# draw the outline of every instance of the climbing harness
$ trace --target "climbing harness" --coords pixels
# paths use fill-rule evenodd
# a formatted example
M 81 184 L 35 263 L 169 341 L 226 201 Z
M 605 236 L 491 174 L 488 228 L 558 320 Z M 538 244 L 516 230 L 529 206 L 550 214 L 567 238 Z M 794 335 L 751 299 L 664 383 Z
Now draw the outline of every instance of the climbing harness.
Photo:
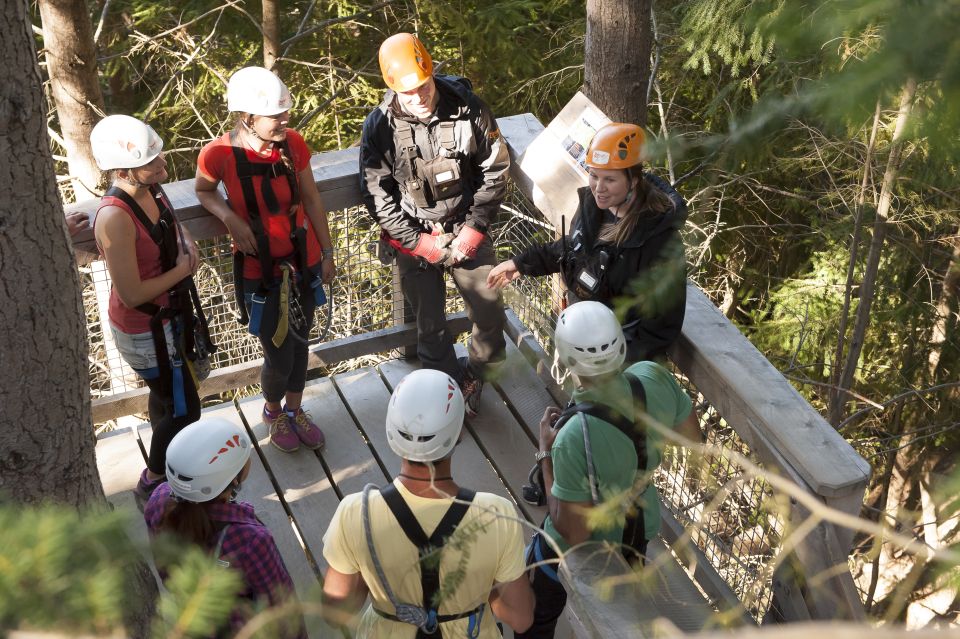
M 295 169 L 282 159 L 291 157 L 288 141 L 282 143 L 281 159 L 269 164 L 251 162 L 247 156 L 246 149 L 238 145 L 237 135 L 234 131 L 229 137 L 251 229 L 257 242 L 257 258 L 260 264 L 261 278 L 257 289 L 250 297 L 250 308 L 248 316 L 243 280 L 244 253 L 238 250 L 234 254 L 234 283 L 240 323 L 247 325 L 250 333 L 259 337 L 264 307 L 270 291 L 280 285 L 280 313 L 276 330 L 270 339 L 278 347 L 288 335 L 300 338 L 296 331 L 306 325 L 299 303 L 299 295 L 313 295 L 317 308 L 328 302 L 321 278 L 311 271 L 307 263 L 306 228 L 297 224 L 297 213 L 301 200 Z M 287 214 L 293 251 L 288 257 L 272 258 L 269 239 L 264 222 L 264 215 L 278 215 Z M 273 178 L 283 177 L 287 180 L 291 196 L 290 205 L 285 212 L 281 210 L 272 184 Z M 260 211 L 254 180 L 261 176 L 260 190 L 267 212 Z M 281 273 L 279 284 L 273 272 L 279 262 Z M 298 320 L 300 324 L 293 324 L 294 330 L 290 332 L 291 323 Z
M 416 639 L 423 639 L 435 634 L 439 628 L 439 624 L 469 617 L 467 636 L 471 639 L 476 639 L 479 635 L 485 604 L 481 604 L 472 610 L 455 614 L 439 615 L 435 601 L 440 588 L 439 562 L 432 555 L 438 553 L 464 517 L 475 496 L 475 491 L 460 487 L 454 502 L 447 511 L 431 536 L 427 536 L 395 485 L 391 484 L 379 491 L 409 540 L 417 547 L 418 551 L 423 600 L 420 606 L 399 602 L 387 579 L 374 546 L 369 514 L 369 493 L 378 487 L 369 483 L 363 490 L 361 505 L 361 517 L 367 546 L 378 578 L 382 584 L 389 600 L 396 610 L 396 614 L 388 614 L 374 607 L 375 612 L 382 617 L 418 627 Z
M 600 503 L 602 497 L 599 488 L 589 435 L 588 421 L 585 416 L 590 415 L 615 427 L 633 442 L 638 460 L 638 470 L 647 471 L 647 444 L 646 431 L 641 421 L 630 419 L 609 407 L 591 402 L 581 402 L 568 405 L 561 413 L 554 426 L 554 430 L 560 430 L 573 416 L 578 416 L 583 435 L 588 476 L 591 493 L 591 500 L 594 505 Z M 627 548 L 639 548 L 638 544 L 645 539 L 644 512 L 641 504 L 636 504 L 627 515 L 623 535 L 624 554 L 629 558 L 635 555 L 629 554 Z M 530 505 L 542 506 L 546 504 L 546 497 L 542 472 L 539 462 L 531 470 L 528 476 L 528 483 L 522 487 L 521 496 Z M 639 416 L 646 410 L 646 394 L 642 382 L 635 375 L 624 373 L 629 383 L 634 403 L 634 414 Z
M 210 336 L 208 323 L 201 307 L 199 295 L 191 275 L 182 280 L 169 290 L 169 303 L 164 308 L 152 302 L 141 303 L 135 309 L 150 316 L 150 324 L 162 387 L 173 398 L 174 418 L 187 414 L 184 380 L 184 365 L 192 378 L 195 389 L 210 373 L 210 356 L 219 349 Z M 174 268 L 180 249 L 187 250 L 177 221 L 162 187 L 153 184 L 149 189 L 156 201 L 160 214 L 157 222 L 153 223 L 132 196 L 115 186 L 107 190 L 105 196 L 113 199 L 137 218 L 160 249 L 161 267 L 164 273 Z M 164 321 L 169 321 L 174 338 L 174 353 L 169 353 L 164 328 Z M 178 231 L 183 243 L 178 245 Z

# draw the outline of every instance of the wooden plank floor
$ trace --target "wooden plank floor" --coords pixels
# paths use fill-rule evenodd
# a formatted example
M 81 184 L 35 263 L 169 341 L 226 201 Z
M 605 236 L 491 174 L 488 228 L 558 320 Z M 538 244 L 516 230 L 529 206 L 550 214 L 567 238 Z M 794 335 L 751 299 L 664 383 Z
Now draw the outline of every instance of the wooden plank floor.
M 402 377 L 419 366 L 415 361 L 391 360 L 380 365 L 310 382 L 304 392 L 304 404 L 326 435 L 324 451 L 300 450 L 289 455 L 269 445 L 266 426 L 261 421 L 262 399 L 257 397 L 239 402 L 239 410 L 231 403 L 205 409 L 204 416 L 220 416 L 247 428 L 256 443 L 251 473 L 239 497 L 254 504 L 258 515 L 271 529 L 302 599 L 317 602 L 321 575 L 325 567 L 322 552 L 322 537 L 341 499 L 371 483 L 382 486 L 399 471 L 400 461 L 387 444 L 384 427 L 387 403 L 392 390 Z M 542 522 L 546 512 L 543 507 L 532 507 L 519 500 L 520 489 L 532 464 L 539 421 L 545 407 L 554 403 L 540 380 L 517 349 L 510 344 L 507 363 L 501 367 L 499 377 L 484 389 L 479 416 L 468 421 L 454 458 L 454 475 L 462 485 L 502 495 L 513 501 L 532 528 Z M 145 424 L 134 431 L 125 430 L 102 437 L 97 446 L 98 463 L 106 494 L 115 507 L 132 511 L 133 534 L 145 541 L 146 531 L 131 494 L 144 463 L 144 452 L 149 450 L 151 429 Z M 662 577 L 674 586 L 663 590 L 681 595 L 677 605 L 664 605 L 663 613 L 682 611 L 679 628 L 687 629 L 701 624 L 689 620 L 691 606 L 704 604 L 693 600 L 697 590 L 673 561 Z M 318 621 L 309 622 L 311 638 L 343 636 Z M 558 631 L 557 638 L 568 639 L 573 633 L 565 622 Z

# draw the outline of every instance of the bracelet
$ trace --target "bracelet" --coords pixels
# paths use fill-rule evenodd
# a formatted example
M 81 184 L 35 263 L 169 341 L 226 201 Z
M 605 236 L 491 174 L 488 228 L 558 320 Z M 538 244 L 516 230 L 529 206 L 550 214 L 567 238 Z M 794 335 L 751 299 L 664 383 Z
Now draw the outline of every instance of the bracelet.
M 334 248 L 322 248 L 322 260 L 326 261 L 326 260 L 334 258 Z
M 535 455 L 536 462 L 539 464 L 541 462 L 546 458 L 551 458 L 551 451 L 547 450 L 545 451 L 538 451 Z

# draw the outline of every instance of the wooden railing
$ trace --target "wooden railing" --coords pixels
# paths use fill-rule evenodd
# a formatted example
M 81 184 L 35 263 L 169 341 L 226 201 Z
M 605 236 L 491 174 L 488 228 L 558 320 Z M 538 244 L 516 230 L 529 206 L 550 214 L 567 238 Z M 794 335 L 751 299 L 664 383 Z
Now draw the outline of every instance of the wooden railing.
M 690 283 L 683 335 L 671 352 L 672 360 L 749 446 L 766 470 L 788 478 L 820 504 L 857 516 L 871 468 L 717 309 L 697 287 Z M 863 612 L 846 563 L 853 532 L 821 521 L 803 537 L 794 550 L 795 561 L 783 561 L 773 580 L 778 609 L 784 620 L 862 618 Z M 629 625 L 630 601 L 603 602 L 597 597 L 591 580 L 597 575 L 625 574 L 628 567 L 587 552 L 570 555 L 569 563 L 576 582 L 568 586 L 588 598 L 571 598 L 571 604 L 585 631 L 602 633 L 612 620 Z M 311 348 L 310 368 L 415 344 L 416 331 L 397 294 L 394 301 L 394 327 L 330 341 Z M 326 208 L 331 212 L 360 204 L 357 148 L 314 155 L 311 167 Z M 530 113 L 498 119 L 513 160 L 511 176 L 517 188 L 532 202 L 541 202 L 543 216 L 558 221 L 561 211 L 550 210 L 525 168 L 525 150 L 545 128 Z M 223 225 L 201 207 L 194 193 L 192 179 L 164 185 L 177 216 L 196 239 L 213 238 L 227 233 Z M 262 360 L 255 360 L 215 370 L 201 387 L 201 394 L 214 394 L 256 383 Z M 147 389 L 137 389 L 93 400 L 94 420 L 99 421 L 146 410 Z M 702 589 L 716 601 L 730 603 L 731 590 L 695 549 L 689 552 L 699 561 L 692 571 Z M 544 370 L 542 349 L 517 322 L 511 322 L 513 336 L 522 350 Z M 672 543 L 684 532 L 678 521 L 664 510 L 664 538 Z M 79 256 L 96 252 L 91 231 L 81 232 L 73 241 Z M 798 500 L 791 500 L 790 520 L 798 524 L 816 514 Z M 450 318 L 454 332 L 468 331 L 469 322 L 462 313 Z M 67 209 L 90 211 L 89 203 Z M 817 587 L 809 587 L 809 579 L 816 577 Z M 553 387 L 559 401 L 563 392 Z

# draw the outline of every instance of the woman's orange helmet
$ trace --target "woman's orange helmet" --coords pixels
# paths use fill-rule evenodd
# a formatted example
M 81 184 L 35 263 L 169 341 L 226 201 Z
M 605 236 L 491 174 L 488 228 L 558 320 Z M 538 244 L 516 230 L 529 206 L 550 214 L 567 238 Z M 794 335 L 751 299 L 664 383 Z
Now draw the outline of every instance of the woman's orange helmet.
M 432 59 L 424 46 L 416 36 L 408 33 L 398 33 L 387 38 L 382 44 L 379 50 L 379 63 L 384 80 L 388 87 L 398 92 L 410 91 L 422 85 L 432 77 L 433 69 Z
M 589 167 L 600 169 L 626 169 L 641 163 L 641 151 L 645 139 L 645 135 L 641 127 L 633 124 L 612 122 L 600 128 L 594 136 L 589 145 L 585 163 Z

